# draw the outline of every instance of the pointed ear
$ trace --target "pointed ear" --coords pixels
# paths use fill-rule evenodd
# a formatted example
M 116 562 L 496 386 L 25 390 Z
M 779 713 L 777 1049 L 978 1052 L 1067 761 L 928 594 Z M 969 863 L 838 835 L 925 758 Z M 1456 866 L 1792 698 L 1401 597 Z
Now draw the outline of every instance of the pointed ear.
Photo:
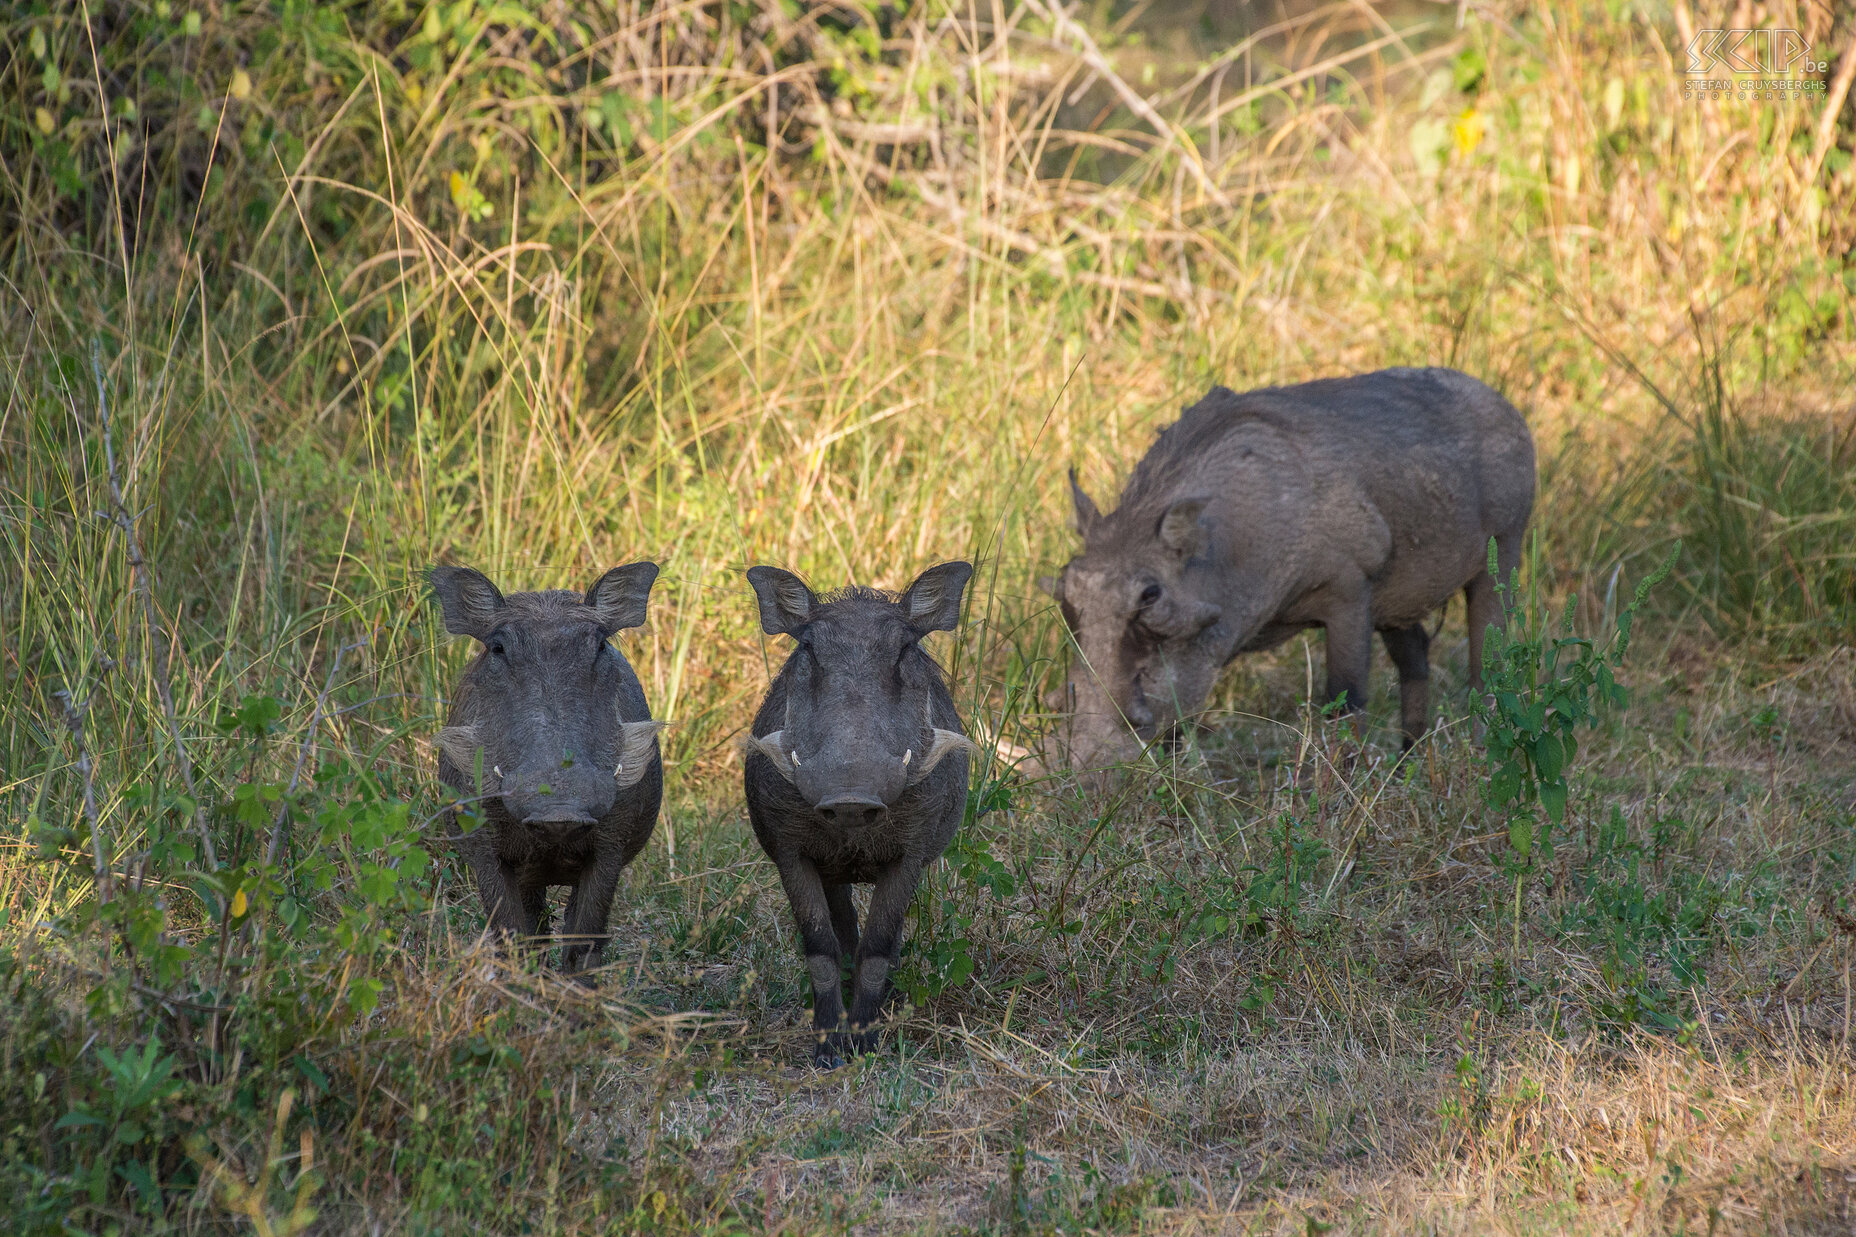
M 899 601 L 911 626 L 920 631 L 953 630 L 958 624 L 964 588 L 973 573 L 972 565 L 964 561 L 954 561 L 929 568 L 911 584 Z
M 649 595 L 660 568 L 653 562 L 641 561 L 610 569 L 585 592 L 585 603 L 599 613 L 601 625 L 610 633 L 641 626 L 646 620 Z
M 1081 488 L 1074 465 L 1069 470 L 1069 478 L 1075 514 L 1075 525 L 1077 533 L 1086 538 L 1100 518 L 1100 514 L 1095 504 Z
M 483 641 L 494 627 L 497 615 L 505 604 L 503 595 L 485 575 L 471 568 L 451 565 L 438 565 L 428 572 L 428 582 L 442 609 L 446 629 L 450 634 L 470 636 Z
M 750 568 L 746 574 L 749 582 L 756 593 L 763 631 L 769 634 L 793 634 L 804 626 L 817 599 L 804 582 L 794 574 L 779 568 L 763 565 Z
M 1156 534 L 1162 545 L 1183 557 L 1190 558 L 1203 550 L 1205 541 L 1204 530 L 1201 525 L 1201 517 L 1208 500 L 1204 498 L 1191 498 L 1175 502 L 1167 510 L 1158 523 Z

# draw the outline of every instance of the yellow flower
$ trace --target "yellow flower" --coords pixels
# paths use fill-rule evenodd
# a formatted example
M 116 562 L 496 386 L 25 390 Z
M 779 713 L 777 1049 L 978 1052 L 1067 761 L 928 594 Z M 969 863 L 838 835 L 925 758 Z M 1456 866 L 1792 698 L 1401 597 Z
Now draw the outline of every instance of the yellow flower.
M 1482 115 L 1472 106 L 1464 110 L 1453 122 L 1452 131 L 1456 150 L 1461 155 L 1468 155 L 1480 145 L 1485 135 L 1486 125 Z
M 229 89 L 230 95 L 235 99 L 242 101 L 250 96 L 252 89 L 252 81 L 248 72 L 242 68 L 233 73 Z
M 242 888 L 236 891 L 232 900 L 230 910 L 231 917 L 235 919 L 243 917 L 246 913 L 248 908 L 248 900 L 245 892 Z
M 42 134 L 49 136 L 53 133 L 56 126 L 55 118 L 47 109 L 40 107 L 35 110 L 34 118 L 36 125 Z

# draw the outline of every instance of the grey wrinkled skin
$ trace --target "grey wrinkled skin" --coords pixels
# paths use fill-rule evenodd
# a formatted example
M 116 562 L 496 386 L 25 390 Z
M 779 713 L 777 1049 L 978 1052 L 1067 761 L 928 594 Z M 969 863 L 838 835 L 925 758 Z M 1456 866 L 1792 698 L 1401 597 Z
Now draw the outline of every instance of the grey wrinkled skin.
M 1071 767 L 1087 770 L 1125 761 L 1202 709 L 1221 667 L 1239 653 L 1268 648 L 1309 627 L 1326 629 L 1328 698 L 1357 711 L 1367 701 L 1372 633 L 1377 630 L 1400 675 L 1402 728 L 1408 748 L 1428 726 L 1428 636 L 1423 621 L 1461 588 L 1467 597 L 1470 678 L 1479 691 L 1483 631 L 1503 618 L 1486 556 L 1492 538 L 1504 580 L 1516 564 L 1535 495 L 1535 450 L 1526 423 L 1510 403 L 1478 380 L 1448 368 L 1404 368 L 1238 394 L 1216 387 L 1165 430 L 1135 469 L 1114 512 L 1103 516 L 1071 477 L 1077 524 L 1085 546 L 1046 587 L 1058 598 L 1077 645 L 1067 692 L 1072 713 L 1064 739 Z
M 456 842 L 476 881 L 492 929 L 505 938 L 546 936 L 550 930 L 546 893 L 553 884 L 573 887 L 563 918 L 563 972 L 575 974 L 600 963 L 611 903 L 622 871 L 647 844 L 660 810 L 663 780 L 656 732 L 638 676 L 609 640 L 617 631 L 643 624 L 657 566 L 644 561 L 611 569 L 584 594 L 565 591 L 526 592 L 504 597 L 484 575 L 467 567 L 434 567 L 429 578 L 449 633 L 473 637 L 483 646 L 456 686 L 447 726 L 437 737 L 439 777 L 464 801 L 474 801 L 484 823 Z M 456 812 L 448 812 L 448 832 L 456 832 Z
M 919 643 L 929 632 L 955 628 L 971 565 L 955 562 L 930 568 L 897 598 L 859 587 L 820 598 L 792 573 L 763 565 L 749 570 L 766 633 L 791 635 L 797 643 L 764 699 L 743 747 L 745 794 L 754 834 L 777 869 L 797 921 L 813 991 L 814 1062 L 827 1068 L 875 1047 L 874 1027 L 900 947 L 905 914 L 925 867 L 944 852 L 962 820 L 968 788 L 968 742 L 940 669 Z M 850 887 L 856 883 L 874 885 L 861 935 Z M 840 960 L 852 962 L 852 1002 L 846 1019 Z

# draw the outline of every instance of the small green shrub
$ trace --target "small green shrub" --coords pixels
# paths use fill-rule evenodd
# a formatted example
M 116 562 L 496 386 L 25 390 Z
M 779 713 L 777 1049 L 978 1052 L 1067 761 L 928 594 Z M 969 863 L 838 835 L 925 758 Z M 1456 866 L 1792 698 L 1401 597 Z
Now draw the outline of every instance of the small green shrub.
M 1551 617 L 1534 593 L 1523 603 L 1516 597 L 1518 577 L 1499 583 L 1507 611 L 1507 625 L 1491 632 L 1483 650 L 1485 695 L 1474 702 L 1485 731 L 1485 800 L 1506 819 L 1514 892 L 1513 933 L 1518 954 L 1523 881 L 1537 858 L 1550 863 L 1554 853 L 1553 830 L 1565 821 L 1568 802 L 1568 775 L 1578 755 L 1577 730 L 1596 726 L 1607 711 L 1623 710 L 1629 695 L 1615 674 L 1628 648 L 1634 618 L 1652 589 L 1669 575 L 1681 550 L 1679 544 L 1661 566 L 1639 583 L 1634 598 L 1617 617 L 1612 635 L 1602 644 L 1572 631 L 1577 595 L 1569 597 L 1555 632 Z M 1488 563 L 1490 574 L 1500 578 L 1494 541 L 1490 541 Z

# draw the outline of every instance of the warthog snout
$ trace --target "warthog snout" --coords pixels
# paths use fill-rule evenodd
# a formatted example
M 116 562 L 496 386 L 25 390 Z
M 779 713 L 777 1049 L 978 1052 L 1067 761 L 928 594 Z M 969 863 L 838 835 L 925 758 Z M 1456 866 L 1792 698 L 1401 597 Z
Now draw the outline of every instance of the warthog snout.
M 887 813 L 887 805 L 880 799 L 864 794 L 849 793 L 838 795 L 817 804 L 817 811 L 829 823 L 851 827 L 862 827 L 880 823 Z

